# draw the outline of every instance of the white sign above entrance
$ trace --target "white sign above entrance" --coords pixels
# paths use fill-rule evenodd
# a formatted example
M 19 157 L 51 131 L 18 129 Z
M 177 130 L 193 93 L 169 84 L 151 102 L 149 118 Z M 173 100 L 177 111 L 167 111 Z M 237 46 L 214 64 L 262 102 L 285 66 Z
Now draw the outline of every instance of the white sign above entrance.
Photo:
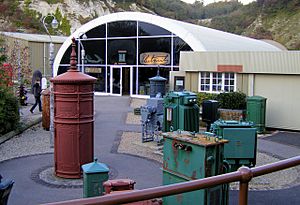
M 86 67 L 85 69 L 85 73 L 102 73 L 102 68 L 96 67 Z
M 144 53 L 140 54 L 140 62 L 141 64 L 150 65 L 165 65 L 170 64 L 170 55 L 169 53 L 161 52 L 146 52 L 148 53 Z

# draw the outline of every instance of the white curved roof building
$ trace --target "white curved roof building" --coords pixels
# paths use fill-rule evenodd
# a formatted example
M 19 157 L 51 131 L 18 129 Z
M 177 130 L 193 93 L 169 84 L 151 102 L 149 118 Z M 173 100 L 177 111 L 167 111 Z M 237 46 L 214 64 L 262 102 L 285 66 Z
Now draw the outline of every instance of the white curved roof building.
M 287 51 L 275 44 L 253 39 L 179 21 L 150 14 L 135 12 L 121 12 L 103 16 L 89 22 L 81 27 L 64 42 L 55 59 L 54 66 L 54 74 L 64 72 L 69 68 L 71 39 L 74 37 L 77 41 L 78 68 L 83 72 L 97 78 L 95 86 L 95 94 L 114 95 L 129 95 L 135 97 L 150 97 L 149 78 L 156 76 L 158 64 L 160 68 L 160 75 L 167 79 L 168 89 L 179 91 L 184 89 L 194 92 L 202 92 L 215 93 L 235 91 L 243 91 L 247 96 L 260 95 L 267 98 L 266 113 L 266 126 L 287 129 L 299 130 L 299 121 L 300 109 L 295 109 L 300 98 L 300 94 L 294 89 L 299 88 L 299 72 L 300 52 L 294 51 Z
M 161 67 L 161 75 L 170 81 L 170 73 L 174 71 L 179 71 L 180 51 L 209 52 L 233 52 L 270 51 L 274 52 L 281 51 L 278 47 L 262 41 L 249 38 L 196 25 L 154 15 L 152 14 L 136 12 L 120 12 L 102 16 L 89 22 L 82 26 L 71 35 L 67 39 L 61 47 L 56 56 L 54 63 L 54 75 L 63 73 L 69 68 L 69 64 L 71 40 L 73 38 L 77 39 L 77 48 L 78 66 L 81 71 L 98 78 L 95 88 L 96 93 L 115 95 L 121 95 L 128 94 L 132 96 L 149 96 L 149 78 L 156 76 L 157 64 Z M 114 81 L 116 81 L 120 86 L 114 90 Z
M 105 25 L 112 22 L 123 21 L 132 21 L 143 22 L 151 24 L 162 28 L 169 31 L 173 34 L 179 37 L 189 45 L 193 51 L 280 51 L 280 49 L 268 43 L 262 41 L 225 32 L 196 25 L 175 20 L 159 16 L 146 13 L 134 12 L 121 12 L 119 13 L 115 13 L 99 17 L 87 23 L 74 32 L 65 42 L 62 46 L 57 55 L 54 64 L 55 65 L 54 70 L 57 71 L 59 65 L 62 57 L 71 43 L 71 38 L 78 38 L 78 36 L 88 32 L 90 30 L 101 25 Z

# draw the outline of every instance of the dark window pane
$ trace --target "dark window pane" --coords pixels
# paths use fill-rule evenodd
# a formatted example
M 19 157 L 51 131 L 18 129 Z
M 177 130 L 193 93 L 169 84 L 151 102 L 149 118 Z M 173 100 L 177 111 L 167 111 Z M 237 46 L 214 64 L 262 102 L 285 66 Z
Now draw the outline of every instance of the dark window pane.
M 171 52 L 171 39 L 169 38 L 151 38 L 147 39 L 139 39 L 139 57 L 143 54 L 150 52 L 164 52 L 170 55 Z M 169 57 L 169 63 L 168 61 L 167 65 L 170 65 L 170 56 Z M 145 64 L 140 62 L 142 61 L 139 61 L 139 64 Z
M 179 71 L 179 67 L 173 67 L 173 71 Z
M 123 37 L 136 36 L 137 34 L 136 30 L 137 24 L 135 21 L 120 21 L 116 22 L 113 22 L 108 24 L 108 37 Z
M 106 36 L 106 28 L 105 24 L 103 25 L 101 25 L 96 27 L 92 29 L 87 32 L 86 31 L 86 36 L 89 38 L 105 38 Z
M 132 82 L 133 87 L 132 94 L 138 94 L 137 85 L 137 67 L 133 67 L 133 76 L 132 74 L 133 78 L 133 82 L 132 80 L 133 84 Z
M 59 67 L 56 74 L 59 75 L 64 73 L 67 72 L 70 66 L 59 66 Z
M 149 78 L 153 77 L 157 75 L 157 67 L 140 67 L 138 70 L 138 94 L 145 95 L 150 95 L 150 83 Z M 160 73 L 159 71 L 160 76 L 161 76 L 167 79 L 169 78 L 169 74 L 170 68 L 164 68 L 160 67 Z M 168 81 L 166 81 L 166 84 L 168 84 Z
M 94 87 L 95 91 L 100 92 L 105 92 L 105 86 L 106 88 L 105 79 L 105 72 L 106 68 L 105 67 L 101 67 L 90 66 L 86 67 L 85 68 L 85 73 L 96 78 L 97 79 L 95 85 L 94 83 Z
M 146 36 L 163 35 L 170 35 L 172 34 L 168 31 L 158 26 L 151 24 L 143 22 L 139 22 L 139 35 L 142 36 Z
M 178 37 L 174 37 L 174 41 L 173 46 L 174 46 L 173 50 L 174 54 L 173 63 L 175 65 L 179 65 L 180 51 L 192 51 L 191 47 L 180 38 Z
M 61 64 L 70 64 L 70 58 L 71 52 L 72 48 L 71 50 L 71 44 L 65 52 L 60 63 Z M 77 49 L 75 49 L 76 53 L 77 55 Z
M 125 63 L 123 61 L 122 64 L 136 64 L 136 40 L 134 39 L 127 39 L 125 40 L 117 39 L 115 40 L 108 40 L 108 47 L 107 54 L 109 59 L 108 60 L 108 64 L 118 64 L 119 62 L 119 55 L 120 51 L 125 52 L 126 52 L 126 56 Z
M 81 41 L 82 44 L 85 51 L 84 64 L 105 64 L 105 58 L 106 60 L 105 51 L 105 40 L 93 40 L 89 41 Z M 81 51 L 78 59 L 80 59 L 80 62 L 78 62 L 79 64 L 83 63 L 81 62 L 81 58 L 82 60 Z M 82 49 L 82 47 L 79 42 L 79 48 Z

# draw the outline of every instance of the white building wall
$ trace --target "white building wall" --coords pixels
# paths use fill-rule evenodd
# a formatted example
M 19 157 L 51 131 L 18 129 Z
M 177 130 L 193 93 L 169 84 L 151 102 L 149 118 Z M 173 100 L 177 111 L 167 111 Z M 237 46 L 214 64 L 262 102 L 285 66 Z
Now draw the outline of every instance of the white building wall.
M 266 126 L 269 127 L 279 128 L 283 129 L 300 130 L 300 94 L 299 90 L 300 86 L 300 75 L 264 75 L 256 74 L 254 81 L 254 95 L 262 96 L 267 98 L 266 113 Z

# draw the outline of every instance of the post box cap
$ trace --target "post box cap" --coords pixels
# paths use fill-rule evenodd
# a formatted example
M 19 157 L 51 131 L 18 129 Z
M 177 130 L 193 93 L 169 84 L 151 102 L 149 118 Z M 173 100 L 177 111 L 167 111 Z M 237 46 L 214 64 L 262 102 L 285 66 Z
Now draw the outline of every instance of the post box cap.
M 94 162 L 82 165 L 82 169 L 84 173 L 98 173 L 109 172 L 109 169 L 106 164 L 97 162 L 98 161 L 97 157 L 94 161 Z

